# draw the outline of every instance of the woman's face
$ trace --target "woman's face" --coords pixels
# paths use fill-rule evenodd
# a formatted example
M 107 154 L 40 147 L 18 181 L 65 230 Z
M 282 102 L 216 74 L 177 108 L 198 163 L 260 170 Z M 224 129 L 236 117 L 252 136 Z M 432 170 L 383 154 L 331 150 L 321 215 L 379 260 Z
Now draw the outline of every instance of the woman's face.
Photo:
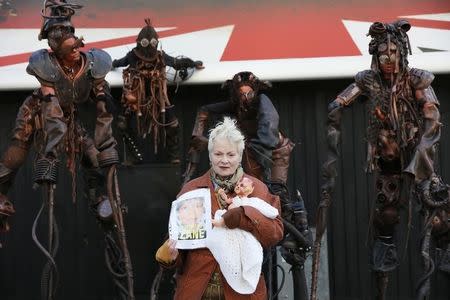
M 223 177 L 233 175 L 238 167 L 241 161 L 241 156 L 239 155 L 237 145 L 231 142 L 226 139 L 216 140 L 215 139 L 212 150 L 210 154 L 210 158 L 213 170 L 218 175 Z

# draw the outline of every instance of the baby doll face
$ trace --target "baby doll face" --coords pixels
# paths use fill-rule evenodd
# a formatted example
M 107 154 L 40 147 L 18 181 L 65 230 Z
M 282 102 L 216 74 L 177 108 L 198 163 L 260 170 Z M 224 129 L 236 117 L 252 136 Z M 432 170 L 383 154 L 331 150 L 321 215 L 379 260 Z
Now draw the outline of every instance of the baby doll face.
M 252 193 L 254 189 L 254 185 L 252 180 L 250 178 L 244 177 L 236 184 L 234 191 L 238 196 L 242 196 L 246 197 Z

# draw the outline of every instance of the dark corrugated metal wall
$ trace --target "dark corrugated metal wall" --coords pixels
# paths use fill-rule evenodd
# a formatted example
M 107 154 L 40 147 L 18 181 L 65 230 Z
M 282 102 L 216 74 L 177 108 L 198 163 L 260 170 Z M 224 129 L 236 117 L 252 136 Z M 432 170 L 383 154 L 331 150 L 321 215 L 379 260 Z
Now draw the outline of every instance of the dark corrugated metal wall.
M 366 240 L 371 204 L 374 197 L 372 179 L 364 173 L 366 147 L 364 142 L 365 128 L 365 106 L 359 103 L 344 113 L 342 155 L 336 195 L 330 211 L 329 231 L 330 275 L 330 291 L 334 299 L 372 299 L 374 284 L 368 266 L 368 251 Z M 325 132 L 326 108 L 329 101 L 349 84 L 351 80 L 314 81 L 275 83 L 270 95 L 281 116 L 280 128 L 297 144 L 293 152 L 289 183 L 291 190 L 299 188 L 306 199 L 311 221 L 313 221 L 318 200 L 320 180 L 320 167 L 326 156 Z M 178 180 L 171 180 L 180 176 L 180 171 L 163 164 L 151 164 L 133 169 L 121 169 L 122 193 L 130 205 L 130 214 L 128 221 L 130 246 L 136 271 L 136 289 L 138 296 L 148 294 L 151 280 L 157 270 L 153 260 L 154 251 L 162 239 L 166 226 L 168 203 L 174 196 L 179 187 Z M 63 283 L 60 293 L 61 299 L 111 299 L 112 287 L 103 265 L 101 236 L 94 219 L 88 212 L 88 206 L 81 196 L 75 206 L 62 191 L 70 191 L 70 178 L 64 174 L 58 188 L 58 195 L 61 202 L 59 218 L 62 236 L 59 260 Z M 6 249 L 0 250 L 0 291 L 10 299 L 37 299 L 39 291 L 39 278 L 44 259 L 32 242 L 30 235 L 32 222 L 40 204 L 37 192 L 31 189 L 31 158 L 27 166 L 20 171 L 12 194 L 18 213 L 14 220 L 13 232 L 6 239 Z M 421 273 L 418 246 L 421 226 L 418 219 L 414 218 L 409 245 L 399 270 L 393 274 L 389 290 L 389 299 L 412 299 L 416 282 Z M 182 126 L 182 148 L 184 154 L 188 144 L 197 106 L 219 100 L 219 86 L 180 86 L 178 93 L 173 97 Z M 26 93 L 3 92 L 0 107 L 0 151 L 5 149 L 16 111 Z M 441 103 L 442 123 L 450 125 L 449 75 L 440 75 L 435 81 L 434 86 Z M 450 182 L 450 130 L 444 125 L 441 145 L 440 158 L 441 173 L 446 182 Z M 434 276 L 432 299 L 445 299 L 450 292 L 448 277 L 441 273 Z M 146 145 L 146 159 L 152 163 L 160 162 L 164 155 L 151 155 L 152 146 Z M 207 167 L 205 154 L 202 169 Z M 119 96 L 120 90 L 113 90 L 114 95 Z M 398 227 L 405 231 L 405 224 Z

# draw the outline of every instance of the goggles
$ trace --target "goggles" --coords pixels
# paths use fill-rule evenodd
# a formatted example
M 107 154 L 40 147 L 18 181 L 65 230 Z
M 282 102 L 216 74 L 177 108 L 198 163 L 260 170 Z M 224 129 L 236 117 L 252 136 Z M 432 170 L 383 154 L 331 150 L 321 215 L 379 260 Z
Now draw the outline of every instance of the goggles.
M 145 48 L 149 46 L 150 44 L 151 46 L 151 47 L 155 48 L 157 47 L 159 42 L 158 41 L 157 39 L 153 38 L 150 40 L 146 39 L 148 38 L 144 38 L 140 40 L 139 44 L 143 47 Z

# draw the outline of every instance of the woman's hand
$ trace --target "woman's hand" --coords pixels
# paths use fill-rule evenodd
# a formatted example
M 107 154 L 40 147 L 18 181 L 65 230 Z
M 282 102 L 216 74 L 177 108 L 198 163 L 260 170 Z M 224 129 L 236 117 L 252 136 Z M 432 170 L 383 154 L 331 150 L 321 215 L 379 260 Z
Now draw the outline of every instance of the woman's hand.
M 172 261 L 175 261 L 177 259 L 179 252 L 176 246 L 177 241 L 172 239 L 169 239 L 167 244 L 168 246 L 169 254 Z
M 218 219 L 212 219 L 212 225 L 215 227 L 226 227 L 225 222 L 224 224 L 224 219 L 222 218 Z
M 227 193 L 223 190 L 225 189 L 219 188 L 217 191 L 218 196 L 224 201 L 228 204 L 232 203 L 231 202 L 231 201 L 226 194 Z

